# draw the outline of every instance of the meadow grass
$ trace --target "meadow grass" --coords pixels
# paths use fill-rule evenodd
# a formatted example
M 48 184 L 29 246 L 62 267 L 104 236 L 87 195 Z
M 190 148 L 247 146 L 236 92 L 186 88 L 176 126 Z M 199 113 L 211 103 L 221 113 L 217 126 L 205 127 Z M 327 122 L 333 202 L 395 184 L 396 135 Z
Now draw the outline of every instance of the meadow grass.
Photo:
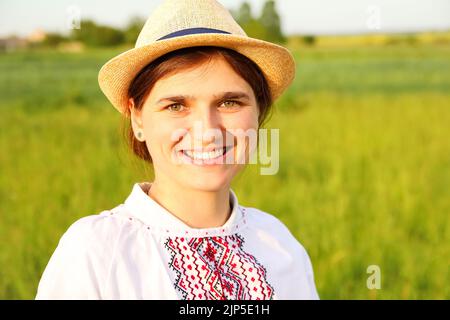
M 304 48 L 293 51 L 298 64 L 296 81 L 278 102 L 268 127 L 280 129 L 280 168 L 276 175 L 260 176 L 258 166 L 250 165 L 232 183 L 241 204 L 262 209 L 280 218 L 307 249 L 313 263 L 316 283 L 321 298 L 333 299 L 450 298 L 450 197 L 450 48 L 445 46 L 401 47 L 351 48 L 327 49 Z M 34 299 L 39 279 L 62 234 L 78 218 L 112 208 L 124 200 L 134 182 L 151 180 L 152 170 L 130 155 L 121 136 L 122 118 L 101 94 L 96 78 L 100 66 L 120 50 L 92 50 L 81 55 L 49 52 L 29 52 L 0 55 L 0 299 Z M 369 290 L 366 286 L 368 265 L 378 265 L 381 270 L 381 290 Z

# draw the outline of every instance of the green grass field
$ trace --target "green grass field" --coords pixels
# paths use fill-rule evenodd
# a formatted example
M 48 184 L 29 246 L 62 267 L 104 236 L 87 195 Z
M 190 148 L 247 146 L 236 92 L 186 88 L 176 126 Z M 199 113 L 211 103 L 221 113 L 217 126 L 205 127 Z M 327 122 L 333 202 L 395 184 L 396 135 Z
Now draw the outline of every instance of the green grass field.
M 301 49 L 293 51 L 299 64 L 295 83 L 279 101 L 268 127 L 280 129 L 280 170 L 276 176 L 260 176 L 257 166 L 250 166 L 235 179 L 233 187 L 243 205 L 257 207 L 280 218 L 308 250 L 313 263 L 318 291 L 322 299 L 375 299 L 450 298 L 450 46 L 393 46 L 382 48 Z M 33 52 L 0 55 L 0 299 L 34 299 L 40 276 L 64 231 L 78 218 L 112 208 L 124 200 L 135 181 L 151 180 L 151 171 L 129 154 L 121 136 L 122 119 L 102 94 L 97 83 L 97 74 L 101 65 L 121 50 L 98 50 L 80 54 Z M 369 290 L 366 286 L 368 265 L 378 265 L 381 270 L 381 290 Z

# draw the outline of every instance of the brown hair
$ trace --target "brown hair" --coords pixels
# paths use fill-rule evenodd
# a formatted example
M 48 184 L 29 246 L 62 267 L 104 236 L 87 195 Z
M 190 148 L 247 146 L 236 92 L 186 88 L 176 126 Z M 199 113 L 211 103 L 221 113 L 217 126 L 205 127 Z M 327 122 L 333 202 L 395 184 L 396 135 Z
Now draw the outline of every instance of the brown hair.
M 185 48 L 170 52 L 158 58 L 150 63 L 139 72 L 131 83 L 128 92 L 128 97 L 133 98 L 135 110 L 141 110 L 148 95 L 155 84 L 159 79 L 163 77 L 181 70 L 185 70 L 210 60 L 214 57 L 222 57 L 232 67 L 234 71 L 244 79 L 251 87 L 255 95 L 259 111 L 258 121 L 260 126 L 264 124 L 270 113 L 273 102 L 271 98 L 270 91 L 267 81 L 259 67 L 251 60 L 245 56 L 233 50 L 220 47 L 202 46 Z M 151 163 L 152 160 L 145 143 L 138 140 L 135 137 L 129 120 L 131 113 L 129 107 L 125 111 L 126 120 L 125 133 L 126 140 L 136 156 Z

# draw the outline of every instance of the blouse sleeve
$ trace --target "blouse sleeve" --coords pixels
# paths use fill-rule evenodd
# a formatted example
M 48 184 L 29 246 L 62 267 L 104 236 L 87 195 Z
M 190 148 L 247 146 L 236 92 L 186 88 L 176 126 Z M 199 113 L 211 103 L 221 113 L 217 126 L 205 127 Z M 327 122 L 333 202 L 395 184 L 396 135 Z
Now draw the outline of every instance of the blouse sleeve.
M 272 247 L 275 253 L 281 253 L 281 258 L 275 261 L 272 257 L 266 260 L 270 263 L 281 266 L 278 270 L 285 270 L 281 274 L 283 278 L 283 283 L 279 285 L 282 288 L 281 299 L 305 299 L 316 300 L 320 299 L 316 288 L 312 263 L 306 249 L 297 239 L 283 222 L 274 216 L 268 213 L 255 208 L 248 209 L 249 219 L 252 219 L 252 226 L 257 229 L 252 229 L 252 234 L 259 234 L 261 239 L 265 234 L 264 247 Z M 260 256 L 266 255 L 266 250 Z M 287 259 L 281 259 L 284 257 L 290 257 Z M 289 280 L 284 280 L 289 277 Z
M 83 218 L 74 223 L 61 238 L 58 245 L 46 267 L 39 283 L 36 299 L 102 299 L 102 293 L 108 274 L 108 268 L 111 263 L 113 252 L 113 245 L 115 237 L 111 230 L 108 222 L 106 221 L 107 217 L 98 215 Z
M 314 278 L 314 274 L 312 264 L 309 256 L 307 252 L 303 246 L 301 246 L 303 250 L 305 268 L 306 272 L 307 280 L 309 285 L 310 291 L 310 298 L 313 300 L 319 300 L 320 298 L 317 291 Z

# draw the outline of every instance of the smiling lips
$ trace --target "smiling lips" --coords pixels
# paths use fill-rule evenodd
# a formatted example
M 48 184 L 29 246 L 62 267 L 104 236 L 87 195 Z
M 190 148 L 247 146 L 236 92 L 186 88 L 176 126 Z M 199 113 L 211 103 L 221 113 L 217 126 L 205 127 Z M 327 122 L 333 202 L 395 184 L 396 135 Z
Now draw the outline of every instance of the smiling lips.
M 185 150 L 181 150 L 182 154 L 187 157 L 194 161 L 199 162 L 206 162 L 206 165 L 207 164 L 212 161 L 222 158 L 233 146 L 224 146 L 226 147 L 212 149 L 211 151 L 207 151 Z

